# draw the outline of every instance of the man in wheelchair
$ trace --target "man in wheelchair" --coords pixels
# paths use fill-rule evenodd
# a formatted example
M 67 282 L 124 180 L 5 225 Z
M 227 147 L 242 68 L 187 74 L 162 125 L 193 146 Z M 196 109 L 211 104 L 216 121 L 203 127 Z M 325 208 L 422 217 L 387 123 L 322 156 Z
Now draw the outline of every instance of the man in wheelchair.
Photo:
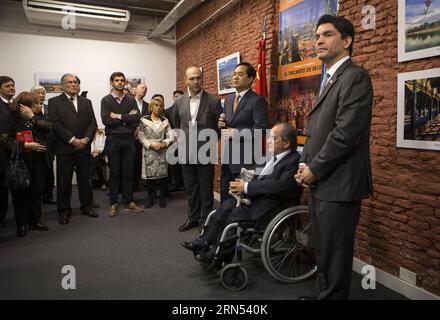
M 237 195 L 243 196 L 250 199 L 250 205 L 244 205 L 236 206 L 236 199 L 230 199 L 223 202 L 221 206 L 212 214 L 208 223 L 201 235 L 193 241 L 180 243 L 183 247 L 196 253 L 200 253 L 203 261 L 208 262 L 213 257 L 212 252 L 209 247 L 216 244 L 225 227 L 232 222 L 250 221 L 255 223 L 262 219 L 269 214 L 282 209 L 299 203 L 302 188 L 297 185 L 292 177 L 297 172 L 300 156 L 297 150 L 297 138 L 296 129 L 291 125 L 287 123 L 278 123 L 272 129 L 267 144 L 268 150 L 274 156 L 253 179 L 250 183 L 240 179 L 230 182 L 230 191 Z

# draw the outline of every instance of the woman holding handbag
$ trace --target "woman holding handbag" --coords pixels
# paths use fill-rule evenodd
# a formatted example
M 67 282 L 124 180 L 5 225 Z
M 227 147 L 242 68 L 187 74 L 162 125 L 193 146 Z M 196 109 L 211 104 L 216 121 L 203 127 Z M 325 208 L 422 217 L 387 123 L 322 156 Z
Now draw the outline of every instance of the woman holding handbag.
M 12 178 L 10 170 L 11 166 L 11 155 L 14 150 L 14 158 L 18 160 L 24 157 L 25 151 L 38 152 L 45 152 L 45 146 L 37 142 L 24 139 L 22 141 L 21 137 L 29 138 L 28 132 L 32 131 L 34 114 L 31 108 L 34 102 L 33 95 L 29 93 L 26 95 L 22 93 L 10 105 L 8 104 L 7 109 L 0 112 L 0 171 L 0 176 Z M 28 230 L 30 207 L 29 209 L 30 191 L 30 186 L 24 185 L 9 190 L 12 196 L 12 201 L 14 209 L 17 228 L 17 235 L 21 237 L 26 236 Z M 28 164 L 30 159 L 25 159 L 26 165 L 24 170 L 28 169 Z M 9 184 L 4 177 L 0 183 Z

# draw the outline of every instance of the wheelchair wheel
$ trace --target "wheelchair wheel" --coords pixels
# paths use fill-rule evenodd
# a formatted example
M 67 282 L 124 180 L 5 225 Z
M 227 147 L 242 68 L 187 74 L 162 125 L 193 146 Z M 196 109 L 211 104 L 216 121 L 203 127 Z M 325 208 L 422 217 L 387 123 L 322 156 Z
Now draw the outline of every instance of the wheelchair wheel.
M 241 265 L 237 264 L 227 264 L 220 272 L 220 277 L 222 285 L 226 288 L 230 290 L 238 291 L 243 289 L 246 285 L 248 280 L 246 271 Z
M 312 233 L 308 207 L 306 206 L 296 206 L 284 210 L 277 215 L 269 224 L 264 232 L 261 249 L 263 263 L 267 271 L 276 279 L 283 282 L 290 283 L 301 281 L 310 278 L 316 271 L 316 264 L 314 251 L 312 247 Z

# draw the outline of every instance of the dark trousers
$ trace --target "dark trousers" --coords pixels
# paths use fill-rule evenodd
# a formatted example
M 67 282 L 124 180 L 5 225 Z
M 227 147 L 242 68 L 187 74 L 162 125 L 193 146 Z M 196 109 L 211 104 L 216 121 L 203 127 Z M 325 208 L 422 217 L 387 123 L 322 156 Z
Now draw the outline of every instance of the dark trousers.
M 177 164 L 171 165 L 168 166 L 169 182 L 170 186 L 172 190 L 177 190 L 183 187 L 183 183 L 182 170 L 181 166 L 178 162 Z
M 143 147 L 141 143 L 139 141 L 135 140 L 135 148 L 136 148 L 133 167 L 133 190 L 139 188 L 140 184 L 142 169 L 142 151 Z
M 72 155 L 57 155 L 57 199 L 58 213 L 71 212 L 71 206 L 72 182 L 73 172 L 76 171 L 77 182 L 79 194 L 79 198 L 81 206 L 80 209 L 83 210 L 91 207 L 92 193 L 89 182 L 90 172 L 90 155 L 86 153 L 79 153 L 79 152 Z
M 329 202 L 318 200 L 309 193 L 309 207 L 312 226 L 313 241 L 317 260 L 318 273 L 316 282 L 318 293 L 318 299 L 348 299 L 349 292 L 351 281 L 354 244 L 356 229 L 359 219 L 360 213 L 361 201 L 345 202 Z
M 229 183 L 239 177 L 240 173 L 235 173 L 235 174 L 231 172 L 229 165 L 225 164 L 224 163 L 221 167 L 221 203 L 222 203 L 227 200 L 232 198 L 229 194 Z
M 35 153 L 36 155 L 34 159 L 33 159 L 31 171 L 30 199 L 29 204 L 30 204 L 29 221 L 30 224 L 34 224 L 41 221 L 42 209 L 42 197 L 45 186 L 45 180 L 49 170 L 46 159 L 44 154 L 39 154 Z
M 242 205 L 239 207 L 235 207 L 236 201 L 233 199 L 226 199 L 210 218 L 207 228 L 204 234 L 199 239 L 202 243 L 215 244 L 222 233 L 225 227 L 229 224 L 234 222 L 245 221 L 251 220 L 250 207 Z
M 121 186 L 122 199 L 124 204 L 128 204 L 133 201 L 133 165 L 136 149 L 133 137 L 123 137 L 107 136 L 105 144 L 105 153 L 108 160 L 109 172 L 109 183 L 110 205 L 118 203 L 119 187 Z
M 46 176 L 44 178 L 44 185 L 43 196 L 42 194 L 43 200 L 47 201 L 53 199 L 54 179 L 53 158 L 51 157 L 48 165 L 47 166 Z
M 7 188 L 5 188 L 4 183 L 4 178 L 5 180 L 4 173 L 5 172 L 1 172 L 0 175 L 0 222 L 3 222 L 5 219 L 7 214 L 8 208 L 8 194 L 9 192 Z
M 13 208 L 14 208 L 15 218 L 17 226 L 23 225 L 27 225 L 29 222 L 29 218 L 28 214 L 29 210 L 29 200 L 30 196 L 29 195 L 30 191 L 28 187 L 27 189 L 19 191 L 11 191 Z
M 182 164 L 182 171 L 184 183 L 188 199 L 188 220 L 193 221 L 204 220 L 212 210 L 213 206 L 213 190 L 214 168 L 213 164 L 202 165 L 198 164 L 193 165 L 189 164 Z
M 97 177 L 98 187 L 102 187 L 101 186 L 106 184 L 105 174 L 106 166 L 105 158 L 104 154 L 101 153 L 95 157 L 94 158 L 91 154 L 90 159 L 90 175 L 92 184 Z
M 12 202 L 14 210 L 15 218 L 17 226 L 24 225 L 28 224 L 29 195 L 30 191 L 29 188 L 21 191 L 11 191 L 4 187 L 4 173 L 0 173 L 0 221 L 5 221 L 7 215 L 8 207 L 8 195 L 10 191 L 12 197 Z

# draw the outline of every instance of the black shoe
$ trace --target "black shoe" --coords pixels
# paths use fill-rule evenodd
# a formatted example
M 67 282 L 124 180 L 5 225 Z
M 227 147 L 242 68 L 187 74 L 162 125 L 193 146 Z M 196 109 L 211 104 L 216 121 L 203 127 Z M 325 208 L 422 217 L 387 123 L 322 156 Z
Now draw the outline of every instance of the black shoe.
M 198 221 L 192 221 L 188 219 L 185 223 L 178 228 L 178 231 L 181 232 L 187 231 L 194 228 L 198 227 Z
M 87 208 L 83 210 L 82 210 L 81 214 L 84 215 L 85 215 L 89 217 L 95 218 L 99 217 L 99 214 L 92 209 L 94 208 Z
M 69 223 L 70 218 L 70 214 L 68 213 L 61 213 L 59 217 L 59 223 L 63 225 L 65 225 Z
M 47 231 L 49 230 L 49 227 L 45 225 L 40 222 L 38 222 L 34 224 L 30 224 L 29 226 L 29 230 Z
M 5 221 L 0 221 L 0 227 L 5 227 L 6 225 Z
M 21 226 L 17 226 L 17 236 L 20 237 L 25 237 L 27 234 L 27 226 L 25 225 L 19 225 Z
M 58 203 L 52 198 L 49 199 L 43 199 L 43 203 L 46 204 L 51 204 L 53 205 Z
M 184 248 L 194 252 L 203 250 L 204 248 L 204 246 L 200 244 L 200 242 L 196 240 L 195 240 L 191 242 L 181 242 L 182 247 L 184 247 Z
M 301 296 L 296 300 L 317 300 L 317 297 L 315 296 Z

